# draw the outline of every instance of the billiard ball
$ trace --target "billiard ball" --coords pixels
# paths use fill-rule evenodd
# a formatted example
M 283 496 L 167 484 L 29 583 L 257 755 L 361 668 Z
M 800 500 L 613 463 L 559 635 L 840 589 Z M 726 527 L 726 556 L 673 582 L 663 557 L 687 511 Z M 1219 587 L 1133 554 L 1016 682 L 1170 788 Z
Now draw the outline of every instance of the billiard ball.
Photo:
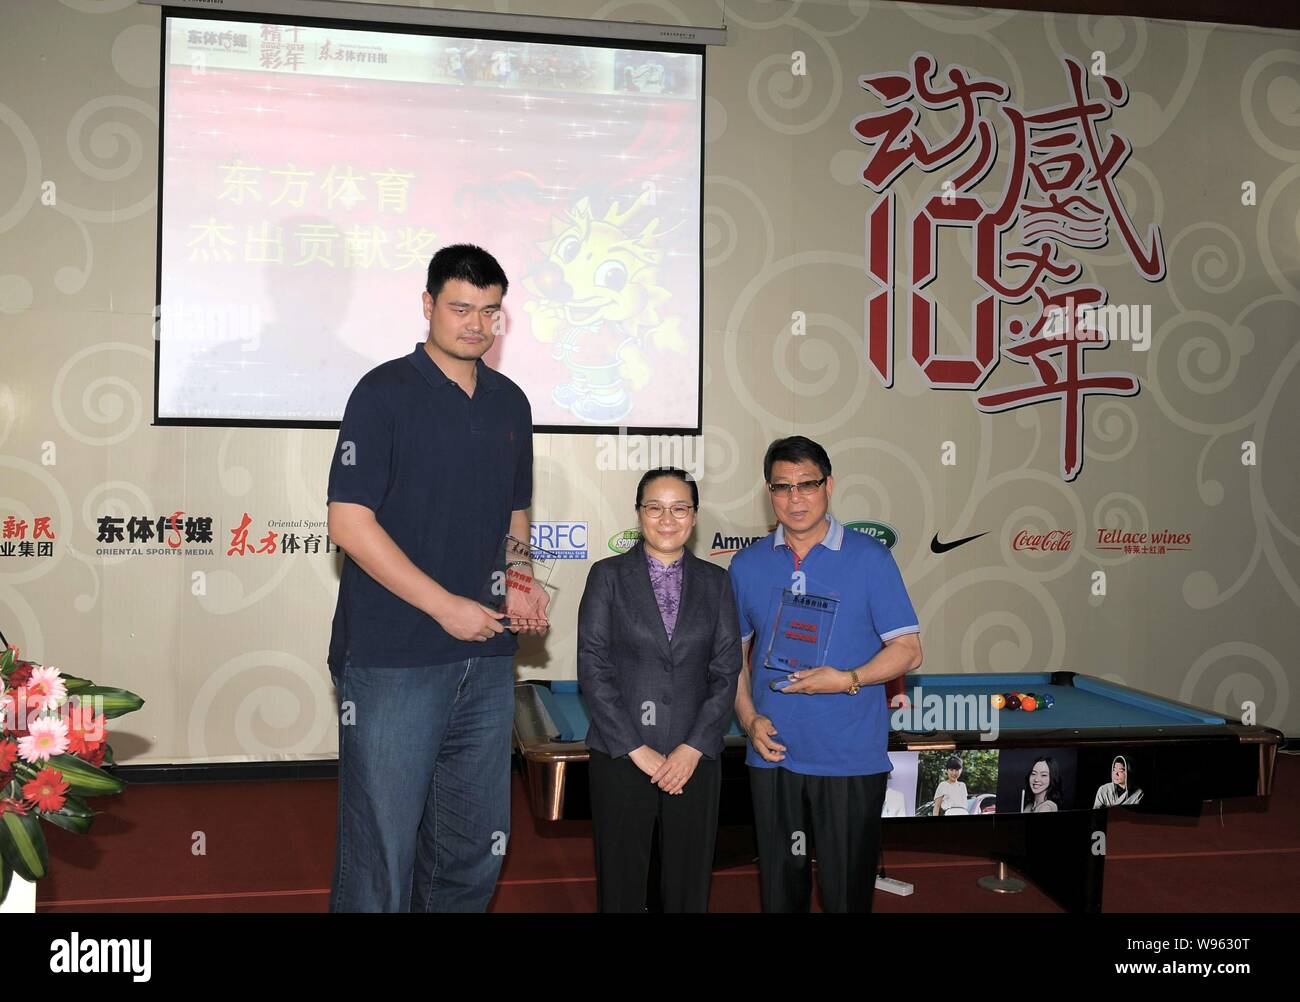
M 1021 709 L 1026 712 L 1032 712 L 1037 709 L 1038 705 L 1037 701 L 1033 695 L 1027 695 L 1021 702 Z
M 1049 709 L 1054 706 L 1055 700 L 1050 694 L 1043 697 L 1043 707 Z
M 1006 697 L 1000 694 L 994 694 L 991 698 L 991 704 L 994 709 L 1000 710 L 1004 708 L 1006 704 Z
M 1007 695 L 1006 704 L 1006 709 L 1014 711 L 1020 709 L 1021 705 L 1021 702 L 1018 696 L 1014 694 Z

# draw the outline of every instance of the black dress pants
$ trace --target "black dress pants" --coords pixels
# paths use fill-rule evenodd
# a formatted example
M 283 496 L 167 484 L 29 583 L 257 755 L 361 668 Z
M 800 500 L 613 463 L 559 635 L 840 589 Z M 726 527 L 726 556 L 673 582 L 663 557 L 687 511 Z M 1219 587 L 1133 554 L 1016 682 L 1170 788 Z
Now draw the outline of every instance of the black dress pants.
M 811 850 L 816 847 L 818 885 L 824 912 L 871 912 L 880 849 L 882 808 L 889 773 L 851 777 L 801 775 L 782 768 L 750 767 L 749 771 L 759 857 L 761 897 L 763 912 L 809 912 L 811 900 Z
M 666 795 L 627 757 L 613 758 L 593 749 L 590 753 L 589 775 L 597 881 L 597 909 L 602 912 L 639 912 L 645 909 L 653 834 L 658 821 L 661 866 L 660 891 L 664 912 L 706 912 L 716 839 L 721 783 L 721 760 L 702 757 L 680 795 Z

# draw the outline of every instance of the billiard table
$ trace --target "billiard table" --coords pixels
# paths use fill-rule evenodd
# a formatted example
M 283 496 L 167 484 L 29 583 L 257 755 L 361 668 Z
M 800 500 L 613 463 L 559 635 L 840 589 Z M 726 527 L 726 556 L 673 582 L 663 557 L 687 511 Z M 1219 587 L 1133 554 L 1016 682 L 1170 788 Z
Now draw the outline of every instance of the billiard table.
M 1148 813 L 1195 815 L 1205 800 L 1269 795 L 1281 733 L 1098 678 L 1069 671 L 1009 674 L 912 674 L 892 684 L 890 751 L 926 753 L 996 752 L 1016 770 L 1039 750 L 1049 750 L 1073 767 L 1072 793 L 1056 812 L 1023 813 L 1000 802 L 997 813 L 966 817 L 886 817 L 885 847 L 983 854 L 1022 873 L 1068 910 L 1100 910 L 1108 810 L 1095 808 L 1093 790 L 1106 786 L 1114 756 L 1124 756 L 1126 769 L 1137 763 L 1144 796 L 1132 809 Z M 516 684 L 514 733 L 533 815 L 540 822 L 589 818 L 586 733 L 589 719 L 577 682 L 528 682 Z M 748 741 L 734 720 L 724 743 L 718 864 L 752 860 L 752 817 L 744 758 Z M 1053 697 L 1051 708 L 998 712 L 996 736 L 975 710 L 995 694 L 1026 692 Z M 736 829 L 751 831 L 736 850 Z M 994 890 L 1008 887 L 988 880 Z

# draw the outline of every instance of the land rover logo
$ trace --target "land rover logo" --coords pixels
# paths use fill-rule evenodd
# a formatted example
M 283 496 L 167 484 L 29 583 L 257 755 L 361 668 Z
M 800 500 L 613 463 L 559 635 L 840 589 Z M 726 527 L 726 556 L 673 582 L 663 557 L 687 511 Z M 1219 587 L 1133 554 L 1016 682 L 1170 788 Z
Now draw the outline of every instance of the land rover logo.
M 889 549 L 893 547 L 897 541 L 897 531 L 886 523 L 875 521 L 863 520 L 844 523 L 845 528 L 865 534 L 875 539 Z

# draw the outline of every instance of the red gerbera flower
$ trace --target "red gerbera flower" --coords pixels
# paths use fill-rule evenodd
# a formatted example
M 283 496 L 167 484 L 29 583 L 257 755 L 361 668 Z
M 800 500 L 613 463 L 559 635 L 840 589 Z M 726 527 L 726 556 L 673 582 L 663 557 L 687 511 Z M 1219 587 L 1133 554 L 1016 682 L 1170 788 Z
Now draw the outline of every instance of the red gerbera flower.
M 87 760 L 94 751 L 107 740 L 107 732 L 105 726 L 105 717 L 101 715 L 91 715 L 89 719 L 83 719 L 80 709 L 72 713 L 68 716 L 68 752 Z
M 64 805 L 69 785 L 64 779 L 60 771 L 52 767 L 47 767 L 39 772 L 33 780 L 22 787 L 23 796 L 39 810 L 48 813 L 58 812 Z
M 27 814 L 27 807 L 21 802 L 6 798 L 0 798 L 0 817 L 9 812 L 21 815 Z
M 0 772 L 6 772 L 10 770 L 17 757 L 18 752 L 16 743 L 9 741 L 0 741 Z

